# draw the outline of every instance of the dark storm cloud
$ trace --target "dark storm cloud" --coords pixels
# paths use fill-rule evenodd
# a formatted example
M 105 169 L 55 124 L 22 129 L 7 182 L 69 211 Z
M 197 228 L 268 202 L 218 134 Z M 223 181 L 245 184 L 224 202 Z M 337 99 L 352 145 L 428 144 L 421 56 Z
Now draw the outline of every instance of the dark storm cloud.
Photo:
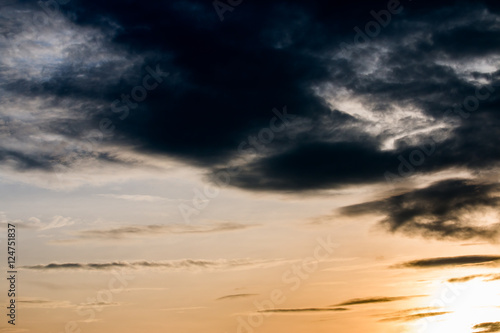
M 64 54 L 49 56 L 43 73 L 21 69 L 7 62 L 1 64 L 0 71 L 5 79 L 0 88 L 20 98 L 35 97 L 44 103 L 44 111 L 63 105 L 72 116 L 67 119 L 51 118 L 35 129 L 80 140 L 89 129 L 98 129 L 101 119 L 110 119 L 116 129 L 104 142 L 133 147 L 142 153 L 163 154 L 205 167 L 210 177 L 237 161 L 241 168 L 231 176 L 230 185 L 249 189 L 280 191 L 320 189 L 385 181 L 385 171 L 396 172 L 400 155 L 407 157 L 424 141 L 436 140 L 436 149 L 415 172 L 423 174 L 458 166 L 475 170 L 493 166 L 500 159 L 496 142 L 500 129 L 498 88 L 499 72 L 490 68 L 483 74 L 476 68 L 469 73 L 461 73 L 462 64 L 489 62 L 500 53 L 498 20 L 500 7 L 495 1 L 464 1 L 459 5 L 452 1 L 425 3 L 401 1 L 400 8 L 378 34 L 364 43 L 355 43 L 356 27 L 364 30 L 367 23 L 376 19 L 369 12 L 387 10 L 388 1 L 362 1 L 338 3 L 327 1 L 307 1 L 246 2 L 226 14 L 222 23 L 210 1 L 72 1 L 58 7 L 37 38 L 48 38 L 53 31 L 73 31 L 75 35 L 89 37 L 63 45 Z M 27 0 L 14 5 L 26 11 L 8 11 L 3 29 L 11 30 L 16 43 L 4 42 L 0 47 L 10 49 L 33 37 L 23 34 L 32 25 L 33 15 L 45 11 Z M 0 153 L 0 160 L 13 160 L 16 168 L 49 170 L 61 160 L 50 151 L 34 154 L 15 142 L 16 152 L 5 148 Z M 148 74 L 147 66 L 169 73 L 143 101 L 126 103 L 122 95 L 130 95 Z M 443 115 L 444 111 L 476 94 L 478 88 L 487 84 L 491 89 L 476 110 L 465 119 L 454 113 Z M 350 93 L 349 100 L 358 102 L 373 118 L 354 115 L 331 106 L 342 91 Z M 420 121 L 410 115 L 393 125 L 379 115 L 395 116 L 401 110 L 420 110 Z M 407 134 L 420 129 L 429 129 L 440 121 L 448 125 L 419 135 Z M 271 110 L 276 107 L 281 113 L 285 105 L 293 121 L 284 120 Z M 27 43 L 25 47 L 38 48 L 30 54 L 39 54 L 41 46 L 51 44 L 46 40 L 35 45 Z M 395 140 L 393 150 L 382 150 L 383 143 L 390 138 Z M 29 138 L 18 133 L 10 137 L 20 142 Z M 277 130 L 269 134 L 270 123 L 274 118 Z M 16 16 L 27 11 L 32 15 L 22 20 Z M 253 145 L 253 149 L 238 149 L 242 145 Z M 342 51 L 341 42 L 350 45 Z M 95 159 L 107 158 L 96 154 Z
M 488 209 L 496 211 L 500 198 L 496 195 L 500 188 L 499 184 L 479 183 L 468 180 L 454 179 L 434 183 L 425 188 L 415 190 L 399 195 L 376 201 L 344 207 L 340 210 L 341 214 L 353 216 L 370 213 L 382 214 L 386 217 L 381 221 L 382 225 L 392 232 L 403 232 L 407 234 L 436 238 L 463 239 L 480 238 L 488 240 L 494 240 L 499 236 L 500 226 L 497 221 L 493 224 L 481 225 L 480 217 L 470 217 L 469 213 L 481 213 Z
M 423 259 L 411 261 L 399 264 L 393 267 L 400 268 L 424 268 L 447 267 L 453 267 L 467 265 L 478 265 L 491 264 L 500 261 L 500 256 L 486 255 L 471 255 L 467 256 L 445 257 Z
M 358 184 L 380 180 L 380 177 L 396 158 L 392 153 L 383 153 L 377 152 L 376 148 L 367 144 L 344 142 L 335 143 L 316 142 L 301 144 L 287 152 L 279 155 L 261 159 L 243 167 L 240 175 L 231 184 L 247 188 L 260 188 L 290 190 L 325 189 L 340 183 Z
M 445 110 L 456 104 L 460 104 L 467 96 L 475 96 L 478 84 L 465 79 L 450 66 L 442 63 L 456 59 L 461 62 L 474 61 L 479 57 L 498 53 L 499 43 L 496 22 L 491 18 L 480 19 L 480 24 L 466 16 L 480 17 L 479 7 L 466 5 L 461 7 L 452 7 L 435 12 L 427 8 L 424 16 L 413 16 L 411 8 L 405 15 L 405 20 L 395 22 L 402 31 L 396 32 L 390 25 L 380 37 L 381 44 L 390 50 L 379 57 L 381 76 L 377 67 L 371 75 L 361 75 L 358 71 L 362 69 L 356 62 L 356 58 L 372 60 L 366 54 L 377 54 L 376 48 L 354 52 L 353 58 L 340 60 L 338 64 L 330 63 L 335 70 L 329 78 L 332 85 L 353 91 L 368 109 L 391 114 L 393 106 L 405 107 L 416 106 L 429 116 L 449 122 L 458 121 L 458 128 L 432 132 L 420 138 L 428 142 L 439 141 L 436 151 L 416 170 L 421 173 L 442 170 L 450 167 L 481 168 L 498 162 L 496 148 L 492 143 L 499 127 L 496 112 L 498 108 L 498 72 L 489 76 L 491 86 L 481 89 L 492 89 L 487 101 L 483 101 L 478 110 L 469 114 L 466 121 L 454 114 L 443 116 Z M 396 141 L 396 148 L 391 151 L 381 151 L 380 144 L 387 134 L 382 132 L 378 137 L 365 135 L 346 142 L 326 142 L 310 135 L 301 143 L 272 155 L 263 157 L 244 166 L 232 184 L 242 187 L 259 190 L 301 190 L 336 187 L 348 184 L 370 183 L 384 180 L 385 171 L 396 172 L 399 163 L 398 156 L 408 157 L 417 147 L 415 140 L 410 137 Z M 482 37 L 471 42 L 475 47 L 464 47 L 464 41 L 473 35 Z M 486 123 L 489 129 L 488 133 L 483 132 Z

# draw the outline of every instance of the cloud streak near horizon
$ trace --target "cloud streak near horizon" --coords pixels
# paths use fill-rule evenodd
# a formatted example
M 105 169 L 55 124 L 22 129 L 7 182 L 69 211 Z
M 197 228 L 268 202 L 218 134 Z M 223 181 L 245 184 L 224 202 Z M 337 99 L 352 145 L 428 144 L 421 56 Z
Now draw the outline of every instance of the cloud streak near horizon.
M 448 267 L 452 267 L 470 265 L 476 266 L 479 265 L 494 264 L 500 261 L 500 256 L 492 255 L 467 255 L 465 256 L 445 257 L 431 258 L 421 259 L 402 263 L 392 266 L 395 268 L 425 268 Z
M 473 333 L 496 333 L 500 332 L 500 322 L 485 322 L 487 323 L 483 323 L 475 325 L 473 328 L 476 331 Z
M 265 313 L 304 313 L 325 312 L 338 312 L 347 311 L 350 309 L 344 308 L 291 308 L 287 309 L 276 309 L 262 310 L 258 312 Z
M 41 264 L 21 267 L 22 269 L 42 271 L 79 270 L 93 270 L 97 271 L 119 269 L 153 269 L 192 270 L 206 269 L 210 270 L 225 269 L 247 269 L 278 266 L 291 261 L 284 260 L 261 260 L 239 259 L 200 260 L 192 259 L 179 259 L 181 260 L 159 261 L 119 261 L 95 263 L 80 263 L 74 262 Z
M 383 297 L 363 298 L 359 298 L 353 299 L 337 304 L 337 306 L 359 305 L 364 304 L 383 303 L 404 300 L 416 297 L 423 297 L 421 296 L 401 296 L 397 297 Z
M 200 234 L 224 232 L 242 230 L 259 226 L 257 225 L 248 225 L 232 222 L 221 222 L 219 223 L 215 223 L 203 225 L 165 224 L 135 225 L 126 225 L 113 228 L 103 229 L 95 229 L 81 230 L 74 233 L 77 237 L 76 239 L 89 239 L 93 240 L 106 239 L 113 239 L 117 240 L 132 237 L 158 236 L 164 234 Z

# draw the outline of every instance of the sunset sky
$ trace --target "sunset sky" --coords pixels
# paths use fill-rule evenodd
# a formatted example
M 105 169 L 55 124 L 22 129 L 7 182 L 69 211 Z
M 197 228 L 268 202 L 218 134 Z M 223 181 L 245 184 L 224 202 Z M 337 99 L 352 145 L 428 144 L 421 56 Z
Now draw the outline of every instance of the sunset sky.
M 496 1 L 330 1 L 174 0 L 170 1 L 100 0 L 0 0 L 0 269 L 7 275 L 7 225 L 16 225 L 16 325 L 8 324 L 8 280 L 3 277 L 0 287 L 2 311 L 0 332 L 71 333 L 194 333 L 332 333 L 489 333 L 500 332 L 500 3 Z

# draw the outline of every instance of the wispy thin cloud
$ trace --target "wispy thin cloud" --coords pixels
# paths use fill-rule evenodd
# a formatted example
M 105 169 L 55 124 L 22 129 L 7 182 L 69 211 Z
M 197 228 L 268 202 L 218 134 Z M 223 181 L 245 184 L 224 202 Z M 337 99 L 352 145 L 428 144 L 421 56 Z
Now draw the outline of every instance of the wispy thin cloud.
M 216 300 L 227 300 L 231 299 L 244 298 L 253 296 L 257 296 L 259 294 L 230 294 L 232 295 L 228 295 L 217 298 Z
M 340 303 L 335 306 L 341 306 L 356 305 L 365 304 L 380 303 L 391 302 L 409 299 L 417 297 L 423 297 L 420 295 L 416 296 L 409 296 L 387 297 L 381 297 L 363 298 L 359 298 L 351 299 L 341 303 Z
M 496 333 L 500 332 L 500 322 L 486 322 L 484 323 L 478 324 L 473 327 L 474 330 L 477 330 L 473 333 Z
M 92 270 L 97 271 L 115 269 L 166 269 L 179 270 L 202 269 L 224 270 L 225 269 L 246 269 L 271 267 L 291 262 L 288 260 L 262 260 L 240 259 L 197 260 L 193 259 L 179 259 L 181 260 L 161 261 L 138 261 L 132 262 L 122 261 L 95 263 L 53 263 L 28 266 L 22 266 L 23 269 L 43 271 L 78 270 Z
M 114 199 L 141 202 L 181 202 L 186 200 L 178 199 L 173 199 L 159 196 L 147 195 L 142 195 L 136 194 L 132 195 L 122 194 L 121 195 L 117 194 L 99 194 L 99 196 Z
M 26 332 L 30 331 L 28 329 L 12 328 L 2 328 L 1 330 L 0 328 L 0 332 L 5 333 L 19 333 Z
M 500 260 L 500 256 L 490 255 L 468 255 L 466 256 L 444 257 L 422 259 L 401 263 L 391 267 L 396 268 L 424 268 L 447 267 L 451 267 L 467 265 L 481 265 L 494 263 Z
M 114 302 L 91 302 L 87 303 L 83 303 L 79 304 L 79 306 L 86 307 L 95 307 L 112 306 L 118 306 L 122 303 Z
M 455 278 L 451 278 L 447 280 L 447 282 L 452 283 L 460 283 L 467 282 L 474 279 L 482 277 L 491 276 L 487 274 L 478 274 L 476 275 L 472 275 Z
M 58 228 L 61 228 L 75 224 L 75 222 L 72 218 L 68 217 L 59 216 L 55 216 L 50 222 L 45 224 L 41 223 L 42 225 L 39 230 L 46 230 Z
M 429 312 L 413 314 L 409 315 L 399 316 L 388 318 L 383 319 L 380 321 L 400 321 L 407 322 L 416 320 L 429 317 L 432 317 L 445 315 L 450 313 L 452 312 L 439 311 L 441 312 Z
M 486 281 L 496 281 L 500 280 L 500 274 L 494 274 L 491 278 Z
M 342 308 L 338 307 L 340 308 L 292 308 L 276 309 L 262 310 L 258 312 L 267 313 L 297 313 L 318 312 L 337 312 L 350 310 L 347 308 Z
M 188 311 L 192 311 L 201 309 L 205 309 L 207 307 L 180 307 L 176 308 L 168 308 L 160 309 L 161 311 L 174 312 L 178 312 L 180 313 Z
M 66 240 L 68 242 L 85 239 L 97 240 L 102 239 L 112 239 L 117 240 L 131 237 L 150 236 L 156 236 L 162 234 L 194 234 L 213 233 L 233 231 L 242 230 L 259 226 L 257 225 L 250 225 L 233 222 L 221 222 L 219 223 L 215 223 L 203 225 L 194 225 L 176 224 L 172 225 L 162 224 L 136 225 L 129 225 L 112 228 L 102 229 L 93 229 L 76 231 L 75 234 L 76 238 Z
M 62 301 L 46 299 L 38 298 L 20 298 L 17 302 L 22 305 L 23 308 L 41 308 L 45 309 L 68 308 L 72 308 L 76 306 L 76 305 L 68 301 Z
M 351 299 L 341 303 L 327 307 L 298 308 L 285 308 L 262 310 L 258 312 L 284 313 L 294 313 L 321 312 L 331 312 L 346 311 L 350 309 L 344 306 L 379 303 L 391 302 L 395 301 L 404 300 L 416 297 L 423 297 L 420 295 L 415 296 L 410 296 L 388 297 L 383 297 L 361 298 Z
M 58 215 L 54 216 L 48 221 L 43 221 L 36 217 L 31 217 L 24 220 L 20 219 L 12 219 L 8 218 L 5 212 L 0 212 L 0 224 L 6 225 L 10 223 L 16 225 L 16 227 L 24 229 L 32 229 L 42 231 L 53 229 L 57 229 L 62 228 L 73 225 L 77 222 L 71 217 L 66 217 Z

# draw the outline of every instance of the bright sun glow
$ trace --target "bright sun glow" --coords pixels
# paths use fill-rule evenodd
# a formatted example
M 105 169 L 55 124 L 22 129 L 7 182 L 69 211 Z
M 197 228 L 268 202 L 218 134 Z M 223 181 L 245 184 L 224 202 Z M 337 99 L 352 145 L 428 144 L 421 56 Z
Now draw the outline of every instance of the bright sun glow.
M 500 310 L 498 306 L 500 303 L 500 296 L 498 293 L 498 283 L 494 282 L 486 282 L 480 279 L 474 279 L 468 282 L 451 284 L 447 283 L 440 286 L 432 296 L 431 301 L 432 306 L 436 308 L 435 312 L 448 312 L 448 314 L 423 318 L 412 324 L 412 332 L 419 333 L 441 333 L 445 332 L 464 333 L 480 332 L 482 331 L 473 329 L 474 326 L 483 323 L 497 321 L 500 316 Z

